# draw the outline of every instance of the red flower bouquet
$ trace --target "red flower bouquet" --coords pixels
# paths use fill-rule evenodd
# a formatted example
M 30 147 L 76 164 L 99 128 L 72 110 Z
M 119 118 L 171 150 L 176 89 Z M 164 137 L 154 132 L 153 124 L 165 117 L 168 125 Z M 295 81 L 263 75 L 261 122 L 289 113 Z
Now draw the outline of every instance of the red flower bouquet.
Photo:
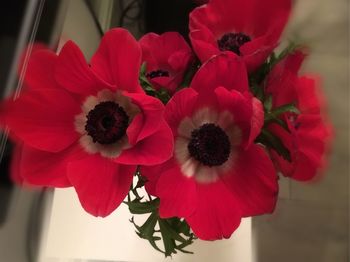
M 239 225 L 242 218 L 270 213 L 274 211 L 278 195 L 278 174 L 302 181 L 313 180 L 325 165 L 332 132 L 331 125 L 324 112 L 325 104 L 319 85 L 319 76 L 299 76 L 298 72 L 306 55 L 303 48 L 292 44 L 279 54 L 274 52 L 289 16 L 291 0 L 270 0 L 266 1 L 248 0 L 212 0 L 192 10 L 190 17 L 190 39 L 193 49 L 179 33 L 169 32 L 159 35 L 150 32 L 137 41 L 124 28 L 113 29 L 105 34 L 95 54 L 88 64 L 79 48 L 72 42 L 67 42 L 58 54 L 48 50 L 38 50 L 30 57 L 25 81 L 26 87 L 19 97 L 10 97 L 1 104 L 0 113 L 1 126 L 10 128 L 10 136 L 17 144 L 12 172 L 14 177 L 23 184 L 52 187 L 74 187 L 83 208 L 92 215 L 106 217 L 124 201 L 133 215 L 148 214 L 146 221 L 140 226 L 132 219 L 139 236 L 149 241 L 154 248 L 169 256 L 179 251 L 188 252 L 185 248 L 197 238 L 208 240 L 228 239 Z

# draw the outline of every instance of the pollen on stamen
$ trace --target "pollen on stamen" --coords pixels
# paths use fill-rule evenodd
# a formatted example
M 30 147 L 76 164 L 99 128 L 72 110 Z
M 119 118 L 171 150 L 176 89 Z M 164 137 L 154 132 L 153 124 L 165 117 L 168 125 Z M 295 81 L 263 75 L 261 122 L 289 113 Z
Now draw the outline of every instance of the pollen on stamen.
M 95 106 L 95 108 L 90 111 L 86 117 L 87 119 L 85 129 L 87 131 L 88 135 L 92 137 L 94 143 L 106 144 L 110 144 L 114 143 L 120 139 L 125 135 L 129 122 L 129 117 L 126 113 L 123 108 L 116 103 L 111 101 L 106 101 L 99 104 Z
M 223 164 L 229 159 L 231 148 L 230 140 L 226 133 L 218 126 L 214 124 L 209 124 L 207 123 L 196 129 L 192 131 L 191 138 L 189 143 L 187 147 L 190 155 L 192 157 L 198 161 L 203 165 L 211 167 L 215 166 L 219 166 Z
M 229 33 L 225 34 L 217 41 L 219 49 L 222 51 L 230 51 L 236 53 L 237 55 L 241 55 L 240 48 L 240 47 L 246 43 L 251 41 L 251 38 L 247 35 L 243 33 Z

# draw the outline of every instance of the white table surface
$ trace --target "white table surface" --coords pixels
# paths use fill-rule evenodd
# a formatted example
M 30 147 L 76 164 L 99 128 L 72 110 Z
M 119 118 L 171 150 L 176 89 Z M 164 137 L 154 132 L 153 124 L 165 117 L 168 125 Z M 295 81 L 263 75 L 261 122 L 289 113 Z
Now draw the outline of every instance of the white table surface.
M 54 195 L 46 232 L 47 234 L 42 242 L 41 255 L 41 261 L 71 261 L 73 260 L 124 261 L 157 262 L 164 261 L 178 261 L 185 262 L 190 261 L 213 262 L 253 262 L 251 227 L 251 219 L 244 219 L 239 228 L 229 240 L 225 240 L 210 242 L 196 240 L 194 244 L 188 249 L 194 252 L 194 255 L 188 255 L 179 253 L 172 258 L 165 259 L 162 254 L 154 250 L 146 240 L 142 240 L 136 235 L 134 227 L 129 221 L 131 215 L 127 208 L 123 203 L 116 211 L 106 218 L 96 218 L 88 214 L 82 209 L 73 188 L 68 189 L 56 189 Z

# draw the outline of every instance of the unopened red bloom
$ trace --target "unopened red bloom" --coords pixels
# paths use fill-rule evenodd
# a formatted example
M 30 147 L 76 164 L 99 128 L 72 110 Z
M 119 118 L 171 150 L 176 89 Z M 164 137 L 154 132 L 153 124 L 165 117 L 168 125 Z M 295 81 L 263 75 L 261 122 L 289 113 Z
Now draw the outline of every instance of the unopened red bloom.
M 287 122 L 288 131 L 276 124 L 270 124 L 269 129 L 277 136 L 278 136 L 289 151 L 291 156 L 291 163 L 271 149 L 271 155 L 282 174 L 297 180 L 306 181 L 314 178 L 320 169 L 325 166 L 327 152 L 328 152 L 332 129 L 324 110 L 324 104 L 318 78 L 309 76 L 299 77 L 298 72 L 305 56 L 304 54 L 298 51 L 286 58 L 275 67 L 268 77 L 267 82 L 267 94 L 272 95 L 273 109 L 287 104 L 293 104 L 300 110 L 300 114 L 290 113 L 286 113 L 281 116 L 283 120 Z
M 291 7 L 291 0 L 286 0 L 211 0 L 208 4 L 197 8 L 190 14 L 190 36 L 194 50 L 203 63 L 212 56 L 223 51 L 230 51 L 242 57 L 244 60 L 249 71 L 253 71 L 266 60 L 276 45 L 288 19 Z
M 275 206 L 278 188 L 277 179 L 273 165 L 262 146 L 253 144 L 254 139 L 259 133 L 263 123 L 263 110 L 260 102 L 249 94 L 245 66 L 232 54 L 222 54 L 208 61 L 195 75 L 190 88 L 184 89 L 175 94 L 166 107 L 165 117 L 173 132 L 175 142 L 174 157 L 164 164 L 153 167 L 141 167 L 141 173 L 150 179 L 145 188 L 160 198 L 159 212 L 161 217 L 184 217 L 198 237 L 205 240 L 228 238 L 238 226 L 242 217 L 272 212 Z
M 143 62 L 146 62 L 147 70 L 146 76 L 156 89 L 165 88 L 173 94 L 183 80 L 184 75 L 190 64 L 193 60 L 193 55 L 191 49 L 183 37 L 178 32 L 167 32 L 161 35 L 158 35 L 154 33 L 149 33 L 143 36 L 139 41 L 142 49 L 142 58 Z
M 130 187 L 137 164 L 149 165 L 163 163 L 172 155 L 173 143 L 171 131 L 162 116 L 164 107 L 160 101 L 145 94 L 138 83 L 139 70 L 141 63 L 141 49 L 135 39 L 124 29 L 115 29 L 106 33 L 89 66 L 78 47 L 72 42 L 67 42 L 58 56 L 50 51 L 37 51 L 29 62 L 26 83 L 29 86 L 17 100 L 8 99 L 1 107 L 1 118 L 11 131 L 23 144 L 20 154 L 15 156 L 19 160 L 17 173 L 29 184 L 59 187 L 74 186 L 82 205 L 86 211 L 96 216 L 106 216 L 116 209 L 125 197 Z

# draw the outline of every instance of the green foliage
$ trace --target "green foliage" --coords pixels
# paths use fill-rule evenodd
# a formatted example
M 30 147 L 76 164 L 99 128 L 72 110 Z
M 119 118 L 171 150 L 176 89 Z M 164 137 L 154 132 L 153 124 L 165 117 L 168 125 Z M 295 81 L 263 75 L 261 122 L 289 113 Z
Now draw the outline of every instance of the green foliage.
M 291 161 L 290 152 L 284 145 L 281 139 L 268 130 L 268 126 L 272 123 L 278 124 L 288 132 L 290 132 L 287 124 L 282 116 L 283 114 L 287 113 L 300 114 L 299 110 L 296 108 L 294 104 L 287 104 L 279 107 L 273 108 L 273 97 L 265 92 L 266 86 L 266 80 L 268 75 L 274 67 L 288 55 L 296 50 L 299 46 L 291 42 L 279 55 L 272 53 L 265 63 L 260 66 L 256 71 L 249 75 L 249 81 L 251 92 L 263 103 L 265 115 L 264 126 L 259 136 L 257 137 L 256 142 L 264 145 L 268 148 L 274 150 L 286 160 Z
M 195 74 L 198 70 L 200 67 L 200 62 L 197 57 L 188 67 L 186 71 L 182 82 L 177 90 L 179 90 L 186 87 L 189 87 L 192 80 Z
M 192 244 L 196 237 L 191 231 L 189 226 L 185 220 L 176 217 L 170 218 L 160 218 L 158 211 L 160 200 L 157 198 L 153 198 L 148 195 L 148 199 L 145 199 L 138 194 L 137 190 L 144 186 L 145 180 L 140 173 L 138 169 L 135 175 L 138 177 L 138 182 L 136 186 L 132 186 L 128 196 L 128 200 L 124 203 L 128 205 L 130 212 L 134 215 L 145 214 L 149 214 L 149 215 L 145 222 L 140 226 L 136 224 L 134 217 L 131 218 L 130 222 L 133 223 L 136 229 L 136 233 L 140 238 L 145 239 L 158 251 L 163 253 L 166 257 L 175 254 L 179 251 L 185 253 L 193 253 L 184 249 Z M 162 242 L 163 250 L 159 245 L 161 240 Z M 130 193 L 134 194 L 132 197 Z
M 265 128 L 263 128 L 259 136 L 257 137 L 256 142 L 264 145 L 271 149 L 273 149 L 286 160 L 291 162 L 291 158 L 289 150 L 286 148 L 280 138 L 276 136 L 267 129 Z

